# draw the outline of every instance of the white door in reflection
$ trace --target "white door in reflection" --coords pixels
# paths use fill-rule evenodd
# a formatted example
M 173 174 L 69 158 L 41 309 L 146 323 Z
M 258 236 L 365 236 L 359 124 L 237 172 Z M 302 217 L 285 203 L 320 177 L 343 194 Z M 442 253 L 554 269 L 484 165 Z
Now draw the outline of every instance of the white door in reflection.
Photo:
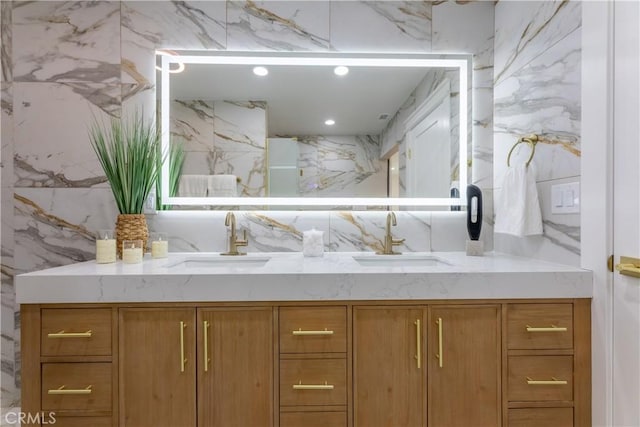
M 407 197 L 432 197 L 445 198 L 450 197 L 451 172 L 450 102 L 448 96 L 439 99 L 436 107 L 431 110 L 424 118 L 408 130 L 407 135 L 406 161 Z
M 298 142 L 292 138 L 269 138 L 268 151 L 268 185 L 270 197 L 297 197 L 299 194 L 299 176 L 298 165 L 299 151 Z

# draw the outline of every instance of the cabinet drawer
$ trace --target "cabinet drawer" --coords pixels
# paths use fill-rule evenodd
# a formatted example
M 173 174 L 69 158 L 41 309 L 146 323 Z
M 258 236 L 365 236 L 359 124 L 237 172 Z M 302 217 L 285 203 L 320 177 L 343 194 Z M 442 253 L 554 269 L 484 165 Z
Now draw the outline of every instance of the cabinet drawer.
M 573 427 L 573 408 L 521 408 L 517 409 L 510 409 L 508 415 L 508 423 L 509 427 L 538 427 L 542 426 L 559 427 Z
M 347 325 L 346 316 L 346 307 L 297 307 L 293 308 L 283 307 L 279 311 L 280 321 L 280 353 L 310 353 L 333 352 L 346 352 L 347 339 L 346 334 Z
M 112 427 L 112 422 L 111 417 L 67 417 L 69 416 L 62 417 L 56 416 L 55 427 L 89 427 L 87 426 L 96 427 Z
M 347 427 L 347 419 L 346 412 L 288 412 L 280 414 L 280 427 Z
M 42 410 L 93 410 L 112 411 L 112 372 L 110 363 L 44 363 L 42 367 Z
M 573 304 L 508 304 L 508 349 L 571 349 L 573 345 Z
M 573 356 L 510 356 L 508 360 L 508 400 L 513 401 L 571 401 L 573 397 Z
M 111 336 L 112 314 L 111 309 L 42 309 L 41 314 L 41 355 L 46 356 L 91 356 L 111 355 L 112 334 Z
M 280 361 L 280 405 L 285 406 L 308 405 L 346 405 L 346 359 L 289 359 Z

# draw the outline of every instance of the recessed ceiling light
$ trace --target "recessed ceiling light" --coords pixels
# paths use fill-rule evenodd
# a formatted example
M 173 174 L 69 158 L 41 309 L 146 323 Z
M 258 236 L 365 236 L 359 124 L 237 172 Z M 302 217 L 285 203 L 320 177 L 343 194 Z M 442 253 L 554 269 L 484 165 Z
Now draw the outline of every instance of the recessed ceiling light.
M 253 68 L 253 73 L 258 76 L 264 76 L 268 75 L 268 69 L 262 66 L 257 66 Z
M 331 119 L 327 119 L 324 123 L 329 126 L 335 125 L 335 120 Z
M 343 76 L 349 73 L 349 68 L 345 66 L 338 66 L 334 68 L 334 73 L 339 76 Z

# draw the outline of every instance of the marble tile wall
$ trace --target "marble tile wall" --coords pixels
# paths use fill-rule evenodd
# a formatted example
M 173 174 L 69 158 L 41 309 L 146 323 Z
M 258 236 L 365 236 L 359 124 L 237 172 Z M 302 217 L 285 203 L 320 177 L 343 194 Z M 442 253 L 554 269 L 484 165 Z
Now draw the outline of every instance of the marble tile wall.
M 493 2 L 361 1 L 124 1 L 44 1 L 22 2 L 1 1 L 2 74 L 2 173 L 1 177 L 2 269 L 2 407 L 19 399 L 19 353 L 16 348 L 19 335 L 19 320 L 13 300 L 13 274 L 93 258 L 91 232 L 114 225 L 116 207 L 87 139 L 87 125 L 93 120 L 105 120 L 125 114 L 140 106 L 153 114 L 155 104 L 155 48 L 289 51 L 294 50 L 335 51 L 469 52 L 474 54 L 473 102 L 474 179 L 486 192 L 486 200 L 492 200 L 492 134 L 493 124 L 492 87 L 493 47 Z M 327 230 L 327 250 L 370 250 L 379 245 L 384 216 L 383 212 L 287 212 L 243 212 L 240 224 L 249 228 L 252 248 L 259 250 L 300 250 L 300 232 L 315 224 Z M 452 214 L 402 212 L 396 235 L 408 238 L 405 250 L 462 250 L 464 243 L 464 214 Z M 165 212 L 149 219 L 152 227 L 172 229 L 181 250 L 220 250 L 223 222 L 216 212 L 202 212 L 214 216 L 201 218 L 186 212 Z M 482 232 L 489 250 L 493 242 L 490 222 Z M 511 60 L 509 71 L 524 64 Z M 197 220 L 202 221 L 197 229 L 191 227 Z M 550 42 L 556 34 L 551 30 L 548 35 Z M 210 237 L 202 230 L 212 229 Z
M 543 140 L 537 144 L 533 160 L 542 214 L 544 232 L 542 236 L 520 238 L 502 234 L 495 234 L 495 248 L 501 251 L 575 265 L 580 265 L 580 214 L 550 214 L 551 185 L 580 181 L 580 126 L 581 104 L 580 88 L 581 44 L 581 4 L 577 1 L 546 1 L 542 2 L 500 2 L 495 6 L 494 113 L 494 185 L 496 197 L 500 197 L 508 152 L 519 137 L 533 133 L 539 134 Z M 526 161 L 530 152 L 526 145 L 520 144 L 512 156 L 511 163 Z

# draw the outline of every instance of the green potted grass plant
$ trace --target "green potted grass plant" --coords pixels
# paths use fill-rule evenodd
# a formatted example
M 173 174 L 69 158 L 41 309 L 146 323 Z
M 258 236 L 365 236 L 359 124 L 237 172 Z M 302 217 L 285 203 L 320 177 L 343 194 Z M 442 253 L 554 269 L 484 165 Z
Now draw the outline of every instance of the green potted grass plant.
M 152 121 L 146 121 L 141 113 L 136 113 L 131 119 L 120 119 L 112 118 L 107 124 L 95 120 L 89 131 L 90 141 L 109 183 L 119 211 L 116 226 L 117 253 L 121 257 L 123 240 L 142 240 L 144 248 L 149 237 L 144 210 L 144 204 L 155 185 L 164 156 L 160 152 L 160 134 Z

